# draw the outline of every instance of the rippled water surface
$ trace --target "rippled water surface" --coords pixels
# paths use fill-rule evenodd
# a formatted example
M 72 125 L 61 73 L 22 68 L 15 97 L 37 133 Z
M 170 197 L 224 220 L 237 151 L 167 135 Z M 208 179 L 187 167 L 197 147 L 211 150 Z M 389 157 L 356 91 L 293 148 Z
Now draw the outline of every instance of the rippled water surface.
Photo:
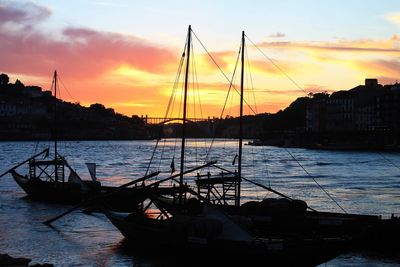
M 348 152 L 244 146 L 243 172 L 245 177 L 257 182 L 267 185 L 292 197 L 306 200 L 310 206 L 318 210 L 333 211 L 340 211 L 339 207 L 322 191 L 313 178 L 348 212 L 389 216 L 393 213 L 400 216 L 400 153 L 368 152 Z M 86 215 L 78 211 L 74 212 L 54 223 L 54 228 L 45 227 L 41 222 L 66 210 L 66 206 L 35 202 L 25 198 L 25 194 L 16 184 L 10 174 L 0 178 L 0 253 L 32 258 L 34 263 L 51 262 L 58 266 L 177 266 L 174 257 L 160 257 L 156 251 L 132 251 L 126 246 L 122 236 L 102 215 Z M 119 185 L 145 175 L 156 141 L 114 141 L 84 142 L 60 142 L 60 151 L 79 174 L 85 179 L 91 179 L 84 163 L 89 162 L 97 162 L 97 175 L 102 183 Z M 189 140 L 186 154 L 188 168 L 204 163 L 206 154 L 208 160 L 217 160 L 221 166 L 232 169 L 232 162 L 237 152 L 237 143 L 231 140 L 216 140 L 209 154 L 210 141 Z M 51 143 L 21 142 L 0 142 L 0 169 L 1 173 L 37 152 L 47 147 Z M 161 170 L 166 177 L 173 157 L 178 170 L 180 159 L 179 140 L 165 140 L 160 141 L 149 170 Z M 345 254 L 323 265 L 328 266 L 400 266 L 400 260 L 395 258 L 383 258 L 377 255 Z M 242 186 L 243 201 L 274 196 L 245 182 Z M 194 173 L 186 178 L 189 184 L 193 178 Z M 19 168 L 20 172 L 25 174 L 27 169 Z

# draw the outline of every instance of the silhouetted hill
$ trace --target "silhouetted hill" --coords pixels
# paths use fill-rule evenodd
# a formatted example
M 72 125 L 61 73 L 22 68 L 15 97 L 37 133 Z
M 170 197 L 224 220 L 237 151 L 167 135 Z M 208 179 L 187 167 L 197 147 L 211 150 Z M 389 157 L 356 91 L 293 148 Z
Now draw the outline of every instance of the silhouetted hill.
M 380 85 L 376 79 L 366 79 L 365 85 L 360 85 L 348 90 L 337 91 L 329 95 L 325 92 L 312 94 L 298 98 L 287 107 L 274 114 L 267 113 L 243 117 L 244 138 L 253 139 L 260 139 L 263 144 L 283 146 L 308 147 L 345 147 L 374 148 L 399 147 L 400 134 L 400 84 L 388 85 Z M 70 103 L 54 98 L 49 91 L 43 91 L 39 86 L 25 86 L 19 79 L 14 83 L 10 83 L 8 76 L 0 73 L 0 140 L 52 139 L 56 135 L 58 139 L 96 140 L 103 139 L 140 139 L 174 137 L 181 137 L 181 124 L 155 125 L 146 124 L 144 120 L 136 116 L 129 117 L 117 113 L 112 109 L 97 103 L 85 108 L 78 103 Z M 187 137 L 212 137 L 235 138 L 239 137 L 239 117 L 227 117 L 223 119 L 214 118 L 201 122 L 187 122 Z M 55 103 L 57 108 L 57 119 L 53 118 Z
M 18 80 L 14 83 L 10 83 L 7 74 L 0 74 L 0 140 L 52 139 L 55 133 L 58 139 L 79 139 L 83 140 L 88 139 L 94 140 L 101 139 L 146 139 L 151 137 L 148 127 L 144 124 L 143 120 L 136 116 L 128 117 L 124 115 L 117 113 L 111 108 L 107 108 L 101 104 L 93 104 L 89 107 L 82 106 L 78 103 L 69 103 L 53 97 L 50 91 L 43 91 L 39 86 L 25 86 L 22 82 Z M 55 102 L 57 111 L 55 120 L 54 114 Z

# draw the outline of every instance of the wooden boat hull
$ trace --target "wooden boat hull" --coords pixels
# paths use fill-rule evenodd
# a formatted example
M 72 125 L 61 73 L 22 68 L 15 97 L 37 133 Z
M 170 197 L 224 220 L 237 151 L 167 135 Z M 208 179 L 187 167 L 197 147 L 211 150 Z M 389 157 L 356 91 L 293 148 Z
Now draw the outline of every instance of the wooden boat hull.
M 261 208 L 253 205 L 251 208 L 245 205 L 238 207 L 231 205 L 214 205 L 229 214 L 237 221 L 247 226 L 253 232 L 262 237 L 276 237 L 299 235 L 305 237 L 322 236 L 327 238 L 336 237 L 347 237 L 350 239 L 349 248 L 356 250 L 365 249 L 377 251 L 381 250 L 392 251 L 398 251 L 397 243 L 400 238 L 400 218 L 383 219 L 378 216 L 372 215 L 348 214 L 342 213 L 311 211 L 283 208 Z M 188 210 L 186 206 L 180 208 L 178 203 L 173 203 L 165 198 L 156 198 L 157 204 L 174 214 L 178 214 L 183 210 Z
M 107 209 L 114 210 L 112 211 L 127 212 L 136 211 L 137 205 L 141 203 L 145 200 L 151 195 L 173 195 L 177 193 L 178 187 L 154 187 L 143 188 L 139 187 L 127 188 L 122 188 L 107 186 L 101 186 L 101 190 L 95 193 L 94 196 L 99 196 L 99 200 L 95 204 Z
M 52 203 L 67 204 L 72 205 L 81 203 L 85 201 L 88 202 L 86 206 L 103 207 L 114 211 L 129 212 L 137 210 L 137 205 L 146 199 L 151 194 L 173 194 L 176 190 L 176 188 L 169 187 L 149 188 L 121 188 L 109 186 L 101 186 L 99 183 L 95 184 L 85 181 L 85 183 L 89 190 L 82 190 L 81 185 L 67 182 L 61 183 L 50 182 L 37 179 L 30 179 L 27 177 L 20 174 L 13 170 L 11 173 L 16 182 L 26 193 L 29 197 L 33 199 Z
M 345 240 L 337 238 L 325 239 L 267 239 L 259 238 L 248 241 L 219 239 L 214 235 L 207 234 L 207 231 L 203 229 L 200 235 L 189 223 L 187 227 L 182 227 L 182 224 L 168 224 L 166 220 L 162 221 L 144 217 L 140 215 L 132 215 L 120 214 L 107 211 L 106 216 L 111 222 L 123 235 L 128 241 L 141 247 L 158 248 L 162 251 L 180 251 L 187 255 L 192 255 L 197 257 L 201 255 L 207 259 L 213 258 L 213 261 L 220 261 L 225 263 L 228 259 L 237 264 L 239 260 L 248 263 L 252 260 L 259 263 L 261 258 L 267 262 L 269 266 L 315 266 L 334 258 L 344 251 L 346 244 Z
M 46 201 L 54 202 L 62 204 L 78 204 L 87 196 L 84 194 L 79 186 L 73 183 L 61 183 L 49 182 L 43 181 L 39 179 L 30 179 L 27 177 L 21 175 L 15 171 L 11 171 L 12 176 L 16 182 L 26 193 L 30 198 L 39 200 Z
M 249 220 L 252 226 L 253 230 L 262 235 L 267 236 L 279 235 L 283 233 L 290 235 L 315 236 L 315 235 L 329 237 L 345 236 L 350 238 L 349 248 L 355 250 L 365 249 L 375 251 L 399 251 L 397 244 L 400 239 L 400 218 L 392 217 L 394 218 L 383 219 L 379 216 L 371 215 L 350 214 L 329 212 L 307 211 L 301 214 L 281 213 L 248 213 L 234 206 L 225 207 L 227 212 L 232 215 Z

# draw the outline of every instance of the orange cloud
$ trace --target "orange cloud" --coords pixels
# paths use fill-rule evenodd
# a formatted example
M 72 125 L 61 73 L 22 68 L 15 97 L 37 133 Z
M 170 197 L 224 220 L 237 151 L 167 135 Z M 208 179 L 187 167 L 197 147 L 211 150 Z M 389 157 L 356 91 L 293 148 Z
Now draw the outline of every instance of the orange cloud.
M 46 9 L 32 3 L 26 6 L 0 6 L 0 53 L 2 71 L 44 76 L 49 75 L 53 69 L 59 69 L 65 75 L 77 78 L 90 77 L 97 77 L 123 64 L 129 65 L 141 70 L 151 72 L 166 72 L 176 61 L 176 53 L 162 47 L 133 36 L 128 36 L 116 33 L 104 32 L 81 28 L 66 28 L 62 30 L 60 38 L 55 38 L 53 34 L 43 33 L 37 29 L 35 24 L 45 19 L 52 14 Z
M 310 93 L 317 93 L 326 92 L 330 94 L 334 92 L 335 90 L 330 89 L 325 86 L 316 84 L 306 84 L 304 88 L 305 92 Z
M 223 51 L 215 52 L 209 51 L 210 55 L 203 53 L 196 55 L 196 65 L 198 65 L 197 69 L 199 73 L 206 74 L 211 74 L 211 73 L 219 75 L 223 77 L 221 70 L 228 76 L 233 72 L 235 65 L 237 57 L 237 52 L 231 51 Z
M 309 50 L 320 51 L 343 52 L 353 52 L 376 53 L 400 53 L 400 41 L 397 35 L 393 35 L 392 37 L 386 40 L 354 40 L 350 41 L 342 40 L 335 42 L 311 42 L 307 43 L 303 42 L 291 42 L 287 41 L 283 42 L 263 42 L 258 45 L 261 47 L 268 48 L 291 49 L 296 49 Z
M 250 67 L 252 71 L 260 72 L 264 74 L 277 74 L 282 75 L 282 71 L 286 72 L 287 73 L 293 73 L 300 69 L 299 63 L 295 62 L 287 62 L 285 61 L 272 59 L 274 63 L 274 64 L 269 61 L 265 60 L 252 60 L 250 63 Z M 278 64 L 277 66 L 273 65 Z M 278 66 L 280 69 L 276 67 Z
M 28 84 L 31 83 L 39 85 L 46 89 L 50 88 L 51 76 L 54 69 L 59 71 L 62 84 L 67 86 L 68 93 L 61 89 L 59 97 L 69 101 L 80 102 L 85 105 L 97 102 L 102 103 L 128 115 L 133 114 L 153 114 L 162 110 L 166 102 L 165 98 L 160 97 L 160 91 L 170 84 L 164 75 L 175 72 L 179 53 L 134 36 L 130 36 L 117 33 L 105 32 L 84 28 L 69 27 L 56 34 L 43 33 L 40 29 L 39 23 L 44 21 L 51 16 L 51 10 L 30 2 L 22 4 L 8 2 L 0 4 L 0 72 L 9 73 L 12 78 L 17 78 Z
M 357 67 L 367 75 L 375 75 L 375 77 L 381 77 L 387 82 L 391 81 L 391 83 L 397 80 L 399 80 L 400 76 L 400 61 L 398 60 L 375 60 L 373 61 L 361 61 L 357 62 L 356 67 Z

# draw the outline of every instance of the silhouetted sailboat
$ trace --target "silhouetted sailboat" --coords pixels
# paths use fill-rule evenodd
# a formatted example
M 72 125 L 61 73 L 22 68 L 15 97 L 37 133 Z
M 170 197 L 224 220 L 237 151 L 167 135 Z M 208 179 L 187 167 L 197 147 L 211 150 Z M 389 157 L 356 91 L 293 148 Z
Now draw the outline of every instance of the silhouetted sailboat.
M 49 155 L 49 148 L 48 148 L 24 161 L 2 174 L 11 173 L 17 184 L 27 193 L 30 198 L 54 203 L 73 204 L 84 203 L 91 206 L 104 206 L 112 210 L 123 211 L 131 211 L 137 208 L 137 204 L 141 203 L 145 199 L 149 193 L 156 191 L 161 194 L 170 194 L 177 189 L 169 187 L 159 188 L 144 188 L 140 183 L 151 177 L 156 176 L 158 173 L 151 174 L 119 187 L 113 186 L 105 186 L 96 180 L 94 172 L 92 168 L 93 164 L 89 164 L 88 167 L 91 172 L 92 180 L 82 180 L 75 170 L 70 166 L 65 158 L 58 153 L 57 116 L 57 71 L 54 71 L 52 86 L 54 86 L 54 127 L 53 131 L 54 145 L 54 154 L 52 159 L 47 159 Z M 22 175 L 15 169 L 27 163 L 28 165 L 28 175 Z M 132 185 L 136 186 L 129 188 Z
M 287 235 L 299 235 L 305 237 L 311 237 L 320 236 L 328 238 L 333 237 L 348 237 L 351 248 L 385 249 L 392 251 L 398 251 L 396 244 L 400 238 L 400 218 L 392 216 L 392 218 L 384 219 L 379 216 L 346 213 L 340 205 L 324 190 L 335 203 L 342 209 L 344 213 L 315 211 L 304 201 L 291 198 L 271 188 L 255 182 L 242 176 L 243 103 L 244 39 L 243 34 L 241 57 L 242 57 L 240 101 L 239 134 L 238 168 L 236 172 L 214 165 L 221 171 L 215 175 L 208 173 L 202 175 L 198 174 L 196 181 L 198 195 L 203 197 L 210 203 L 226 212 L 230 215 L 238 217 L 249 222 L 253 231 L 270 237 L 279 236 L 283 233 Z M 241 204 L 240 201 L 241 185 L 242 180 L 272 192 L 280 198 L 267 198 L 261 201 L 251 201 Z M 179 208 L 162 199 L 164 207 L 172 212 L 179 213 Z
M 153 248 L 159 248 L 183 251 L 190 254 L 203 255 L 202 253 L 210 253 L 219 260 L 223 259 L 258 258 L 263 257 L 272 265 L 285 266 L 289 265 L 304 266 L 315 266 L 337 256 L 343 248 L 344 240 L 340 238 L 327 238 L 316 236 L 304 238 L 298 235 L 276 234 L 274 236 L 265 234 L 260 235 L 246 221 L 227 213 L 219 206 L 214 204 L 208 199 L 184 184 L 185 131 L 186 117 L 186 104 L 192 30 L 189 25 L 185 54 L 186 58 L 186 66 L 183 105 L 181 160 L 179 179 L 179 196 L 175 199 L 167 198 L 156 195 L 149 195 L 150 203 L 154 203 L 161 212 L 158 216 L 154 217 L 146 211 L 129 214 L 122 214 L 106 211 L 106 215 L 127 239 L 138 245 Z M 230 184 L 235 192 L 234 198 L 236 207 L 240 207 L 240 196 L 241 170 L 239 166 L 239 171 L 222 176 L 219 181 Z M 241 95 L 241 102 L 243 102 L 243 69 L 242 70 Z M 244 35 L 243 31 L 242 40 L 242 68 L 243 67 Z M 241 161 L 241 148 L 238 157 L 240 167 Z M 196 198 L 186 198 L 188 193 Z M 243 113 L 243 106 L 241 106 L 241 117 Z M 207 165 L 213 166 L 215 162 Z

